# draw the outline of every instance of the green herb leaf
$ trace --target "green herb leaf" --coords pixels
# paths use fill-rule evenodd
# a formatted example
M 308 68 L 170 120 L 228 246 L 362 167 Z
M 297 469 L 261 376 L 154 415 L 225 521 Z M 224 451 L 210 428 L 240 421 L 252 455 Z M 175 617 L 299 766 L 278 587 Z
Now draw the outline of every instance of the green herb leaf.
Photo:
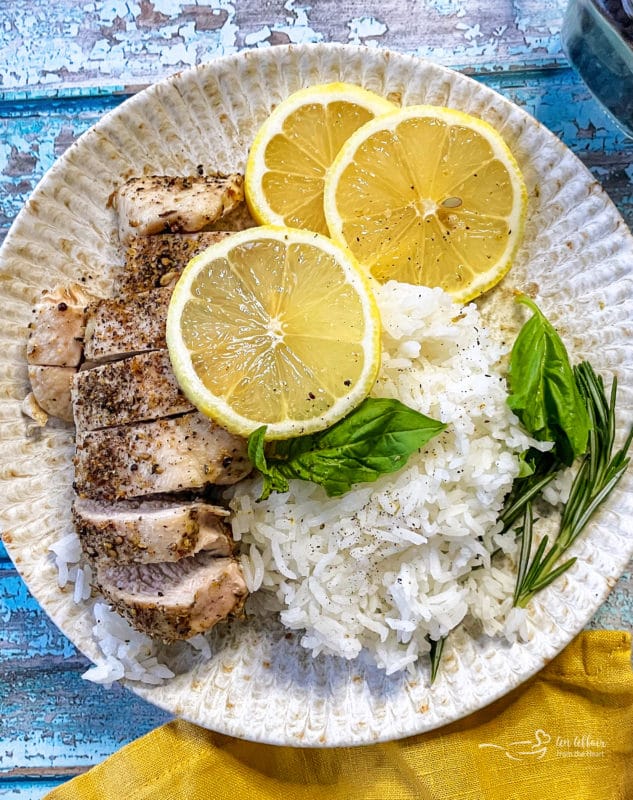
M 267 499 L 272 491 L 279 492 L 283 492 L 288 491 L 288 482 L 274 468 L 269 468 L 266 458 L 264 446 L 264 437 L 268 426 L 261 426 L 250 434 L 248 441 L 248 446 L 247 450 L 250 461 L 262 475 L 264 480 L 262 491 L 259 500 Z
M 356 483 L 375 481 L 381 475 L 393 472 L 403 467 L 411 454 L 422 447 L 432 438 L 445 429 L 446 425 L 422 414 L 393 399 L 368 398 L 346 417 L 324 431 L 308 436 L 276 443 L 273 453 L 267 457 L 264 453 L 263 433 L 261 428 L 249 436 L 249 457 L 264 477 L 264 487 L 261 499 L 268 497 L 271 491 L 288 491 L 288 479 L 295 478 L 311 481 L 322 485 L 330 497 L 344 494 Z
M 531 448 L 520 456 L 519 475 L 515 478 L 511 491 L 506 497 L 500 519 L 504 525 L 504 531 L 507 531 L 522 514 L 527 503 L 532 502 L 555 477 L 563 465 L 553 452 L 542 452 Z
M 536 467 L 532 459 L 530 458 L 531 454 L 531 450 L 527 450 L 519 455 L 519 473 L 517 477 L 521 479 L 527 478 L 534 475 Z
M 564 507 L 559 528 L 554 541 L 550 544 L 548 537 L 544 536 L 530 561 L 532 545 L 532 527 L 531 496 L 523 505 L 524 513 L 523 522 L 518 531 L 522 538 L 514 605 L 524 608 L 536 594 L 555 580 L 575 563 L 575 557 L 559 563 L 560 559 L 580 536 L 593 515 L 613 490 L 624 474 L 629 464 L 628 451 L 633 440 L 633 426 L 622 447 L 613 454 L 615 434 L 615 413 L 617 381 L 614 377 L 609 400 L 606 396 L 602 380 L 587 361 L 574 368 L 574 377 L 585 405 L 590 422 L 588 447 L 573 482 L 568 500 Z
M 446 640 L 446 635 L 437 640 L 434 640 L 427 637 L 431 647 L 429 654 L 431 665 L 430 685 L 433 684 L 438 674 Z
M 534 312 L 532 317 L 524 324 L 516 340 L 511 353 L 508 377 L 510 392 L 507 403 L 517 415 L 529 433 L 539 440 L 555 442 L 556 454 L 565 465 L 571 465 L 576 457 L 583 455 L 586 451 L 590 422 L 585 404 L 578 388 L 565 346 L 554 328 L 531 299 L 522 294 L 517 301 L 526 305 Z

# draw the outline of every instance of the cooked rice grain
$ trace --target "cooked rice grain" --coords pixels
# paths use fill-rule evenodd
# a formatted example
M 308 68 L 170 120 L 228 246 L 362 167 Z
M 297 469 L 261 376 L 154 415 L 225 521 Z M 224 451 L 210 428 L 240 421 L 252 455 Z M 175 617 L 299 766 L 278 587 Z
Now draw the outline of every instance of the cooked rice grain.
M 408 667 L 430 648 L 427 640 L 442 637 L 469 616 L 479 620 L 485 633 L 501 633 L 505 616 L 510 612 L 513 583 L 509 558 L 504 568 L 490 566 L 490 552 L 498 547 L 511 556 L 517 548 L 512 536 L 500 536 L 497 516 L 518 469 L 517 455 L 533 443 L 523 432 L 506 403 L 507 389 L 500 363 L 505 345 L 483 328 L 475 305 L 457 306 L 441 290 L 390 283 L 375 289 L 383 324 L 383 354 L 381 371 L 373 395 L 398 399 L 421 412 L 447 423 L 447 429 L 411 458 L 402 471 L 356 487 L 341 498 L 328 498 L 321 487 L 304 481 L 291 480 L 289 491 L 256 504 L 262 486 L 259 478 L 243 482 L 233 490 L 233 534 L 242 540 L 242 561 L 251 596 L 248 608 L 251 613 L 268 613 L 275 608 L 288 628 L 304 631 L 300 642 L 314 654 L 327 653 L 353 659 L 364 648 L 388 674 Z

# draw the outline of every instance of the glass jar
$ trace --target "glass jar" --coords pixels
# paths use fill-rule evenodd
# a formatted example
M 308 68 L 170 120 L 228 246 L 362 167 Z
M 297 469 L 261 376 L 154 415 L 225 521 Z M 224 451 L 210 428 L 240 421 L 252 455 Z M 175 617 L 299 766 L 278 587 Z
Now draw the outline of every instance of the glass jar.
M 562 42 L 566 55 L 593 94 L 627 135 L 633 137 L 633 0 L 569 0 L 562 28 Z

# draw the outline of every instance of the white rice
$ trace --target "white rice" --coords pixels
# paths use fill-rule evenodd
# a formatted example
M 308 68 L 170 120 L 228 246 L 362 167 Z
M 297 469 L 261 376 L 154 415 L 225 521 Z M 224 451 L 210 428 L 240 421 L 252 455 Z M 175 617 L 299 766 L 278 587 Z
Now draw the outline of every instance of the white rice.
M 285 627 L 302 631 L 301 644 L 315 655 L 325 653 L 352 659 L 363 649 L 388 674 L 411 667 L 430 648 L 428 638 L 439 639 L 467 619 L 476 621 L 485 634 L 527 639 L 532 633 L 524 610 L 511 608 L 514 585 L 513 557 L 518 546 L 512 535 L 501 535 L 497 517 L 518 470 L 518 454 L 531 445 L 547 448 L 526 437 L 506 403 L 507 390 L 500 362 L 506 350 L 482 325 L 476 306 L 458 307 L 441 290 L 390 283 L 375 289 L 383 324 L 382 370 L 372 395 L 396 398 L 423 413 L 447 423 L 447 429 L 416 454 L 401 471 L 358 486 L 340 498 L 328 498 L 321 486 L 301 481 L 290 481 L 290 491 L 259 502 L 261 479 L 244 480 L 229 493 L 234 538 L 241 541 L 241 561 L 250 596 L 247 609 L 254 614 L 278 613 Z M 157 659 L 157 647 L 150 637 L 137 631 L 100 599 L 91 599 L 91 570 L 82 555 L 79 539 L 74 532 L 51 546 L 58 571 L 60 588 L 73 583 L 73 601 L 91 604 L 94 617 L 93 634 L 104 657 L 83 675 L 86 679 L 107 685 L 121 678 L 159 684 L 175 674 Z M 564 501 L 572 478 L 566 472 L 551 485 L 547 498 L 553 504 Z M 209 640 L 201 634 L 188 641 L 199 659 L 211 658 Z M 491 563 L 490 554 L 498 548 L 509 557 Z
M 534 442 L 525 435 L 506 403 L 507 390 L 500 364 L 505 348 L 482 327 L 476 306 L 457 307 L 441 290 L 390 283 L 375 290 L 383 322 L 383 355 L 381 373 L 372 395 L 396 398 L 423 413 L 447 423 L 447 429 L 412 457 L 401 471 L 358 486 L 341 498 L 328 498 L 323 488 L 308 482 L 291 480 L 289 492 L 255 503 L 262 487 L 259 478 L 243 482 L 235 488 L 231 502 L 234 536 L 242 541 L 242 564 L 251 595 L 249 612 L 264 614 L 277 611 L 287 628 L 304 631 L 300 643 L 314 654 L 325 653 L 353 659 L 364 648 L 388 674 L 408 667 L 429 649 L 428 639 L 443 637 L 468 617 L 478 620 L 486 634 L 500 634 L 511 608 L 514 579 L 511 568 L 490 565 L 490 553 L 498 548 L 510 556 L 517 550 L 513 536 L 501 536 L 497 517 L 518 470 L 518 454 Z
M 157 660 L 155 642 L 148 636 L 136 630 L 122 617 L 110 609 L 106 602 L 92 599 L 92 569 L 83 556 L 79 537 L 73 531 L 50 546 L 58 571 L 58 582 L 61 589 L 73 584 L 73 602 L 91 605 L 94 622 L 92 633 L 102 655 L 99 663 L 85 672 L 82 677 L 93 682 L 108 686 L 122 678 L 153 684 L 159 684 L 174 676 L 174 672 Z M 204 637 L 195 637 L 189 642 L 206 657 L 210 657 L 210 648 Z
M 127 621 L 110 608 L 105 602 L 96 602 L 93 606 L 95 621 L 93 628 L 93 635 L 106 659 L 84 673 L 82 677 L 93 682 L 108 685 L 121 678 L 153 684 L 161 684 L 164 680 L 174 677 L 175 673 L 165 665 L 158 662 L 155 653 L 155 644 L 150 637 L 132 628 Z

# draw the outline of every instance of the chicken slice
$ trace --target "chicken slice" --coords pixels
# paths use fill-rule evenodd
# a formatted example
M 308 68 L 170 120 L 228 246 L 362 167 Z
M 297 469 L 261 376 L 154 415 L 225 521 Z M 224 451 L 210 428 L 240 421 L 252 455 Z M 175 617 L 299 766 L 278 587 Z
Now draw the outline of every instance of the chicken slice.
M 218 558 L 204 552 L 172 563 L 115 565 L 106 567 L 102 565 L 97 566 L 95 580 L 98 588 L 120 614 L 127 618 L 135 628 L 167 642 L 190 637 L 208 630 L 230 614 L 240 615 L 247 593 L 247 588 L 238 562 L 231 558 Z
M 73 283 L 65 286 L 59 286 L 50 291 L 44 291 L 33 309 L 34 318 L 29 325 L 29 336 L 27 344 L 27 355 L 28 373 L 32 391 L 24 400 L 23 412 L 36 420 L 39 426 L 46 424 L 48 415 L 72 422 L 71 388 L 73 376 L 82 359 L 86 312 L 88 305 L 96 299 L 80 284 Z
M 86 307 L 96 299 L 79 284 L 74 283 L 66 286 L 59 286 L 50 291 L 45 291 L 33 309 L 34 318 L 29 327 L 29 336 L 27 344 L 27 364 L 45 366 L 77 367 L 82 359 Z
M 183 502 L 176 500 L 120 500 L 115 503 L 106 503 L 85 499 L 77 499 L 73 506 L 73 520 L 84 550 L 91 560 L 100 562 L 139 563 L 173 562 L 203 550 L 217 556 L 228 557 L 233 554 L 233 544 L 229 527 L 225 521 L 228 513 L 225 509 L 202 502 Z
M 247 441 L 231 434 L 197 412 L 171 418 L 77 434 L 75 460 L 75 488 L 78 496 L 104 500 L 112 500 L 202 488 L 209 484 L 230 485 L 247 475 L 252 468 L 247 456 Z
M 71 398 L 71 389 L 74 377 L 77 373 L 75 367 L 53 366 L 44 366 L 28 365 L 28 374 L 33 396 L 39 407 L 49 415 L 69 422 L 73 422 L 73 414 Z
M 113 360 L 138 353 L 166 348 L 165 332 L 167 311 L 172 292 L 172 288 L 164 287 L 123 298 L 106 299 L 93 304 L 88 310 L 86 322 L 84 354 L 86 361 L 91 364 Z
M 119 188 L 113 197 L 113 204 L 118 214 L 120 242 L 126 244 L 137 237 L 167 232 L 178 233 L 205 231 L 244 202 L 243 176 L 236 174 L 230 175 L 196 176 L 191 177 L 149 176 L 132 178 Z
M 134 239 L 127 249 L 125 265 L 119 281 L 118 290 L 120 294 L 135 294 L 168 284 L 177 277 L 192 258 L 203 250 L 229 235 L 227 231 L 215 231 L 189 234 L 164 234 Z
M 81 370 L 74 375 L 72 395 L 75 426 L 79 432 L 157 419 L 192 411 L 193 407 L 180 390 L 173 372 L 168 352 L 161 350 L 137 355 L 117 361 L 104 363 L 91 369 Z

